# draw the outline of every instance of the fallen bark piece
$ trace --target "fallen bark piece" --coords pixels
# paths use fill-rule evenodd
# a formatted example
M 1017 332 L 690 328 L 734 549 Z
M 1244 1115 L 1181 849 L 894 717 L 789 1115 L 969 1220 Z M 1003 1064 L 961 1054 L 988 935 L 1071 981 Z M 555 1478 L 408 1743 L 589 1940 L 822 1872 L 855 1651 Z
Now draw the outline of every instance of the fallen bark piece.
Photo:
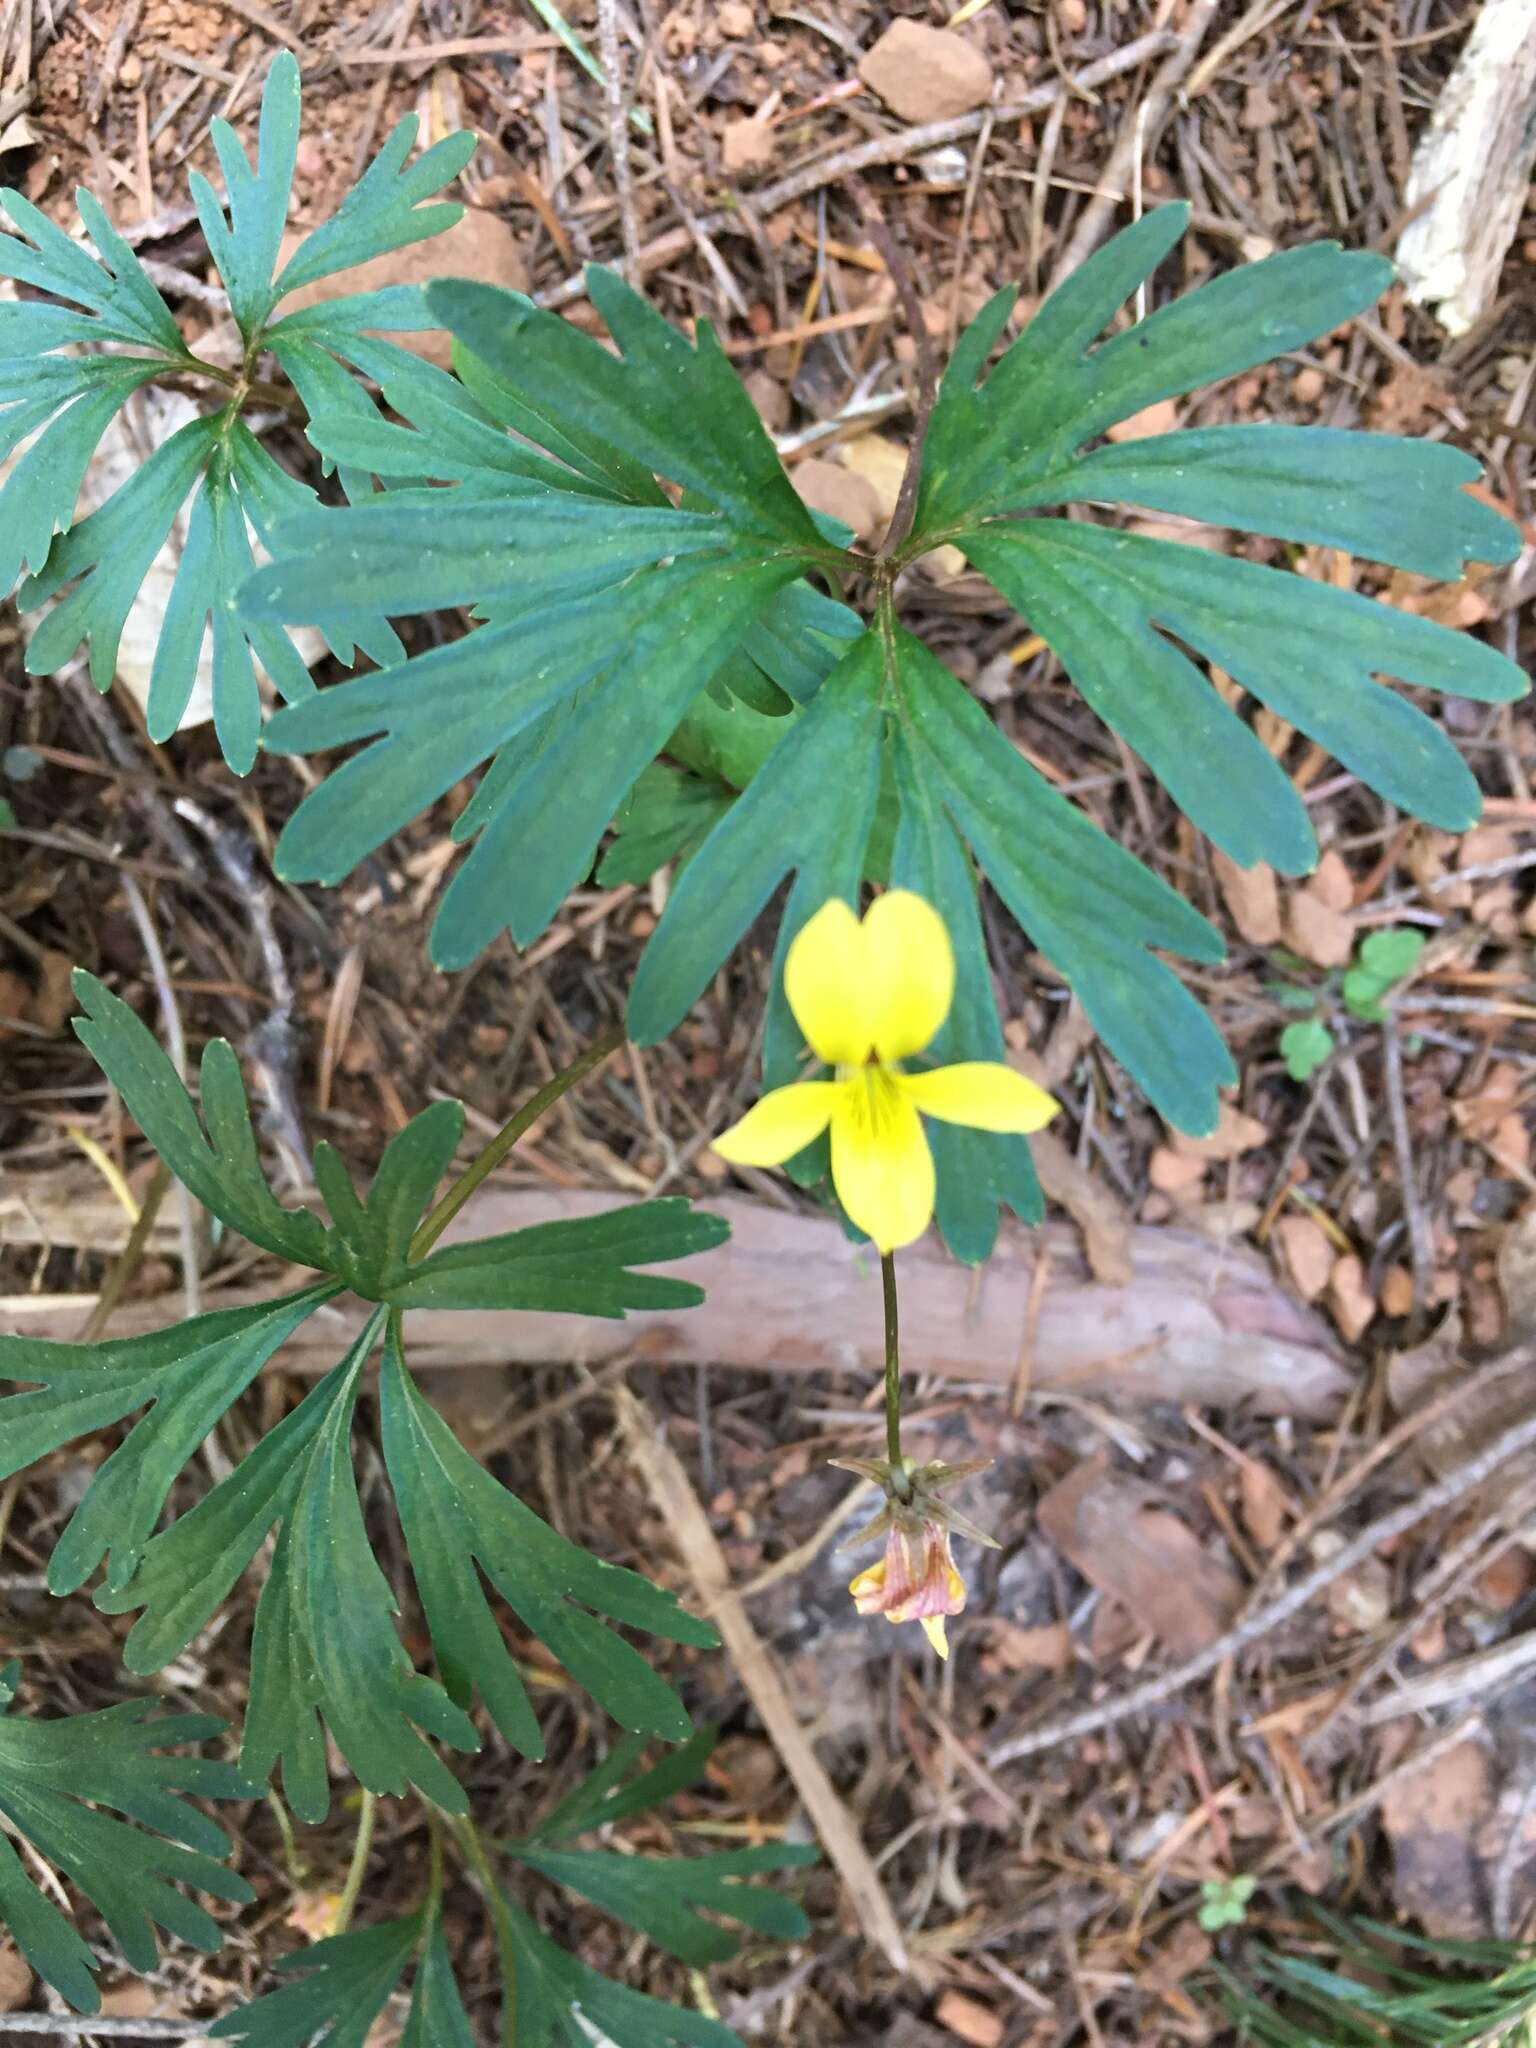
M 1516 236 L 1536 160 L 1536 9 L 1529 0 L 1482 0 L 1462 54 L 1438 98 L 1432 118 L 1414 154 L 1404 202 L 1410 217 L 1397 243 L 1396 262 L 1411 303 L 1436 307 L 1440 325 L 1454 338 L 1470 330 L 1494 302 L 1505 258 Z
M 1294 1299 L 1257 1252 L 1181 1230 L 1139 1227 L 1129 1230 L 1130 1281 L 1115 1287 L 1090 1276 L 1076 1230 L 1062 1223 L 1036 1232 L 1005 1229 L 994 1257 L 978 1270 L 959 1265 L 930 1237 L 900 1255 L 903 1352 L 908 1371 L 1012 1387 L 1027 1332 L 1031 1339 L 1031 1384 L 1040 1391 L 1073 1390 L 1125 1403 L 1169 1402 L 1325 1420 L 1337 1413 L 1354 1380 L 1325 1321 Z M 406 1324 L 413 1365 L 429 1367 L 604 1361 L 637 1349 L 655 1360 L 784 1372 L 853 1370 L 878 1378 L 884 1366 L 878 1262 L 828 1217 L 788 1213 L 735 1196 L 708 1202 L 733 1228 L 724 1248 L 667 1267 L 706 1289 L 706 1303 L 683 1313 L 637 1312 L 624 1321 L 531 1313 L 411 1311 Z M 449 1242 L 614 1208 L 612 1193 L 488 1187 L 476 1194 L 446 1235 Z M 324 1372 L 362 1322 L 362 1305 L 346 1299 L 312 1317 L 279 1356 L 285 1370 Z M 75 1339 L 93 1297 L 0 1296 L 0 1333 Z M 178 1315 L 178 1298 L 124 1303 L 113 1318 L 114 1336 L 161 1327 Z M 210 1296 L 209 1308 L 269 1298 L 272 1289 L 239 1289 Z M 1035 1311 L 1031 1299 L 1038 1250 L 1051 1260 Z
M 1111 1472 L 1102 1458 L 1083 1462 L 1047 1494 L 1038 1507 L 1040 1529 L 1085 1579 L 1128 1612 L 1140 1633 L 1149 1631 L 1178 1656 L 1193 1655 L 1217 1640 L 1234 1619 L 1242 1598 L 1242 1585 L 1234 1570 L 1206 1551 L 1191 1528 L 1161 1504 L 1156 1491 L 1138 1480 Z
M 1438 1754 L 1421 1770 L 1410 1771 L 1390 1785 L 1381 1803 L 1381 1819 L 1393 1849 L 1393 1891 L 1399 1914 L 1416 1919 L 1429 1936 L 1450 1939 L 1480 1939 L 1488 1934 L 1484 1875 L 1473 1842 L 1493 1812 L 1493 1794 L 1489 1754 L 1484 1742 L 1473 1736 Z

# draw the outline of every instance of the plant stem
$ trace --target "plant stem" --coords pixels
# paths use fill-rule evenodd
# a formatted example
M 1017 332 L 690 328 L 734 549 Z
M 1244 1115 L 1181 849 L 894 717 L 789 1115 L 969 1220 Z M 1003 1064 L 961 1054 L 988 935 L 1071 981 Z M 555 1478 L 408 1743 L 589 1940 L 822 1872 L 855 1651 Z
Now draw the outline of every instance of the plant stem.
M 885 1330 L 885 1406 L 888 1462 L 899 1470 L 902 1459 L 898 1297 L 893 1253 L 884 1253 L 881 1260 Z
M 342 1894 L 333 1920 L 332 1933 L 338 1936 L 347 1931 L 359 1901 L 373 1838 L 378 1796 L 363 1788 L 358 1826 L 352 1856 Z
M 434 1244 L 471 1195 L 505 1159 L 525 1132 L 577 1082 L 603 1064 L 626 1040 L 622 1025 L 611 1028 L 525 1102 L 492 1138 L 421 1224 L 410 1245 L 409 1259 L 419 1261 Z
M 517 1956 L 510 1920 L 494 1871 L 473 1821 L 467 1816 L 444 1815 L 448 1826 L 480 1888 L 492 1921 L 502 1972 L 504 1988 L 502 2023 L 502 2048 L 515 2048 L 517 2028 Z

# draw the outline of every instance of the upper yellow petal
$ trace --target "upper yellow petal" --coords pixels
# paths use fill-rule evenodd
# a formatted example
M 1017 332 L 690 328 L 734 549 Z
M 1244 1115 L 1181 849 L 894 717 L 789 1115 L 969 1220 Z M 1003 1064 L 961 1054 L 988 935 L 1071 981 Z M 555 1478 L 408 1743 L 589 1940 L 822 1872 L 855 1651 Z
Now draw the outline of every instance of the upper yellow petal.
M 834 898 L 825 903 L 799 932 L 788 948 L 784 971 L 785 994 L 808 1045 L 828 1065 L 858 1066 L 866 1060 L 873 1042 L 869 977 L 865 967 L 864 934 L 854 913 L 845 902 Z
M 760 1099 L 747 1114 L 713 1141 L 713 1148 L 721 1157 L 736 1165 L 775 1166 L 793 1157 L 827 1128 L 843 1085 L 829 1080 L 792 1084 L 772 1091 Z
M 874 1043 L 879 1059 L 888 1062 L 906 1058 L 922 1050 L 938 1032 L 949 1012 L 953 997 L 955 973 L 953 950 L 945 922 L 927 901 L 906 890 L 890 890 L 875 900 L 863 919 L 864 962 Z
M 894 1077 L 904 1096 L 925 1114 L 943 1121 L 997 1133 L 1024 1134 L 1042 1129 L 1058 1111 L 1059 1105 L 1049 1093 L 1004 1064 L 992 1062 L 963 1062 L 922 1074 L 904 1074 Z
M 935 1196 L 935 1172 L 931 1152 L 918 1115 L 898 1084 L 903 1078 L 871 1065 L 839 1088 L 831 1125 L 831 1163 L 834 1188 L 850 1220 L 868 1235 L 882 1255 L 918 1239 L 931 1221 Z

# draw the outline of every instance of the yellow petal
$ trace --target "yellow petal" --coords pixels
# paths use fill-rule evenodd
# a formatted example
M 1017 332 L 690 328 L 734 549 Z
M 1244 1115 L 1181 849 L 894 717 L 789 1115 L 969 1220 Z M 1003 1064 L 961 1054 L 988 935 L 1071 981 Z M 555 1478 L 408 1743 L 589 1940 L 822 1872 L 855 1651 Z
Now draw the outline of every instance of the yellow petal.
M 860 1066 L 867 1059 L 873 1040 L 863 934 L 853 911 L 841 899 L 831 899 L 808 921 L 789 946 L 785 961 L 784 981 L 786 997 L 809 1047 L 828 1065 Z
M 868 1235 L 882 1254 L 914 1241 L 928 1227 L 934 1209 L 935 1175 L 932 1157 L 918 1114 L 897 1083 L 903 1078 L 870 1065 L 840 1088 L 832 1117 L 831 1167 L 835 1190 L 850 1220 Z
M 724 1159 L 737 1165 L 774 1166 L 791 1158 L 826 1130 L 843 1085 L 829 1080 L 794 1084 L 774 1090 L 759 1100 L 745 1116 L 713 1140 L 713 1149 Z
M 923 1617 L 920 1624 L 933 1648 L 941 1658 L 947 1660 L 948 1650 L 944 1616 Z
M 905 890 L 890 890 L 875 901 L 863 920 L 864 964 L 875 1047 L 880 1060 L 888 1062 L 906 1058 L 922 1050 L 938 1032 L 952 1005 L 955 973 L 953 951 L 945 922 L 925 900 Z
M 1003 1063 L 967 1061 L 922 1074 L 905 1074 L 894 1077 L 906 1098 L 925 1114 L 946 1121 L 992 1132 L 1018 1134 L 1034 1132 L 1044 1127 L 1058 1111 L 1059 1105 L 1049 1093 Z
M 881 1611 L 886 1577 L 886 1562 L 882 1560 L 858 1573 L 849 1584 L 849 1590 L 858 1612 L 865 1615 Z

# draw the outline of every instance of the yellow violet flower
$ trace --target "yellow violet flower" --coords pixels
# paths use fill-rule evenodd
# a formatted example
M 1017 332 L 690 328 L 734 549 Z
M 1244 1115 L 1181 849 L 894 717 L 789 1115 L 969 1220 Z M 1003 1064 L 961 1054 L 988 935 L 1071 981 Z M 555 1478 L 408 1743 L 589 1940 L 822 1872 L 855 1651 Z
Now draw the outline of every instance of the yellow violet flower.
M 796 1083 L 772 1091 L 715 1141 L 715 1151 L 730 1163 L 763 1167 L 783 1164 L 830 1127 L 832 1180 L 843 1209 L 883 1255 L 918 1239 L 932 1220 L 936 1172 L 921 1116 L 998 1133 L 1025 1134 L 1041 1129 L 1058 1110 L 1054 1097 L 1002 1063 L 975 1061 L 911 1073 L 902 1064 L 923 1051 L 942 1027 L 953 1001 L 955 974 L 953 951 L 944 921 L 924 899 L 904 890 L 891 890 L 877 898 L 861 921 L 842 900 L 830 900 L 810 919 L 787 949 L 784 990 L 807 1044 L 835 1078 Z

